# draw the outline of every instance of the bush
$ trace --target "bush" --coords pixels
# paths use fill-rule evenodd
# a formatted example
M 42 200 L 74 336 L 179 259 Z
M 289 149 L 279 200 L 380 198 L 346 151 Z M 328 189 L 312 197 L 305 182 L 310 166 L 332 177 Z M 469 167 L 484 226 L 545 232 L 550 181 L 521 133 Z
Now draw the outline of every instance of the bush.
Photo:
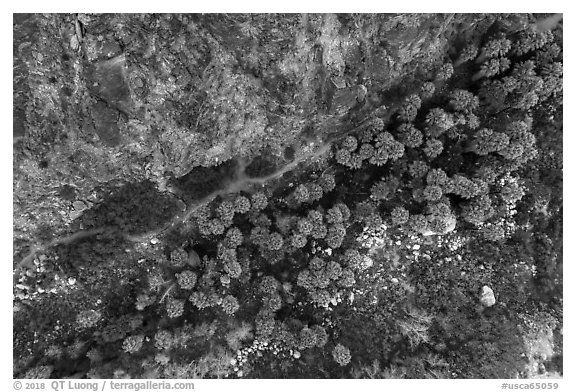
M 423 133 L 410 124 L 402 124 L 398 129 L 400 141 L 407 147 L 413 148 L 417 147 L 421 145 L 423 141 Z
M 227 231 L 226 236 L 226 240 L 227 244 L 230 248 L 234 248 L 238 247 L 242 244 L 244 239 L 243 236 L 242 232 L 236 227 L 232 227 Z
M 424 153 L 431 159 L 433 159 L 437 157 L 442 153 L 443 149 L 443 144 L 440 140 L 436 139 L 428 139 L 425 144 Z
M 450 63 L 446 63 L 440 67 L 436 75 L 436 80 L 439 81 L 446 81 L 451 78 L 454 72 L 454 69 L 452 64 Z
M 221 306 L 225 313 L 229 315 L 233 315 L 239 309 L 239 305 L 237 300 L 234 296 L 230 295 L 226 295 L 222 300 Z
M 293 235 L 292 235 L 290 243 L 293 246 L 296 248 L 302 248 L 306 245 L 307 241 L 306 237 L 304 235 L 300 234 L 295 234 Z
M 236 213 L 243 214 L 248 212 L 251 208 L 251 204 L 249 200 L 249 199 L 244 196 L 239 196 L 235 199 L 234 204 L 234 210 Z
M 137 352 L 141 349 L 143 345 L 144 337 L 143 335 L 134 335 L 136 336 L 131 336 L 125 339 L 122 346 L 122 349 L 126 352 L 130 354 L 133 354 Z
M 492 152 L 497 152 L 502 150 L 506 148 L 509 144 L 510 140 L 508 136 L 504 133 L 499 132 L 495 132 L 489 129 L 483 128 L 475 133 L 474 148 L 474 152 L 480 155 L 486 155 Z
M 404 224 L 404 223 L 408 222 L 409 218 L 409 212 L 403 207 L 395 207 L 392 211 L 391 215 L 393 224 L 398 225 Z
M 306 202 L 308 201 L 310 197 L 308 189 L 305 184 L 302 184 L 298 186 L 294 192 L 294 197 L 297 202 L 302 203 Z
M 79 327 L 84 328 L 90 328 L 96 325 L 101 318 L 102 317 L 101 312 L 94 310 L 86 310 L 79 313 L 76 318 L 76 321 Z
M 420 108 L 422 103 L 421 99 L 418 95 L 414 94 L 408 97 L 404 102 L 399 111 L 399 118 L 403 121 L 408 122 L 412 122 L 416 117 L 417 113 Z
M 183 315 L 184 311 L 184 301 L 177 299 L 172 298 L 168 298 L 166 301 L 166 310 L 169 318 L 177 318 Z
M 183 289 L 187 290 L 191 290 L 195 286 L 197 281 L 197 274 L 191 271 L 187 270 L 181 273 L 177 274 L 176 275 L 176 276 L 179 286 Z
M 426 131 L 427 135 L 431 137 L 438 137 L 448 130 L 454 126 L 454 120 L 451 115 L 440 108 L 433 108 L 427 113 L 425 121 L 427 126 Z
M 260 211 L 267 207 L 267 203 L 268 205 L 268 200 L 265 194 L 259 192 L 252 195 L 251 198 L 252 209 L 256 211 Z
M 468 91 L 461 89 L 455 89 L 450 95 L 450 100 L 449 104 L 453 110 L 466 113 L 471 113 L 476 111 L 479 107 L 479 98 L 472 93 Z
M 332 355 L 335 361 L 341 366 L 345 366 L 350 363 L 351 357 L 350 350 L 346 347 L 339 343 L 335 346 L 335 347 L 332 352 Z

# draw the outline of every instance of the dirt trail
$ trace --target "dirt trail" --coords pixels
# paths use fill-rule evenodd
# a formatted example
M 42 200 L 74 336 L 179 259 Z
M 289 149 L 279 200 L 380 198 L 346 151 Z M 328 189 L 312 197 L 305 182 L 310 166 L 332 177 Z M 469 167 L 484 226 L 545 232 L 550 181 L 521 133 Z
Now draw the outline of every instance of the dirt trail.
M 284 166 L 274 173 L 266 176 L 254 178 L 247 177 L 244 171 L 245 165 L 240 165 L 239 169 L 234 181 L 227 184 L 225 188 L 217 190 L 189 205 L 183 214 L 178 214 L 168 223 L 159 229 L 142 234 L 134 235 L 123 233 L 118 233 L 131 242 L 145 242 L 154 237 L 159 235 L 176 226 L 189 220 L 194 213 L 201 207 L 209 203 L 218 196 L 237 192 L 247 189 L 250 185 L 259 184 L 263 184 L 267 182 L 278 178 L 290 171 L 295 169 L 299 164 L 309 159 L 313 159 L 321 156 L 330 150 L 331 144 L 325 144 L 313 152 L 296 157 L 294 161 Z M 16 272 L 25 268 L 31 268 L 36 255 L 54 246 L 65 244 L 69 244 L 81 239 L 85 239 L 100 234 L 108 232 L 112 233 L 118 230 L 113 227 L 103 227 L 95 229 L 79 231 L 70 235 L 55 239 L 46 244 L 35 244 L 27 255 L 18 263 L 14 269 Z
M 177 215 L 167 224 L 162 228 L 144 234 L 136 235 L 127 235 L 123 238 L 133 242 L 143 242 L 166 231 L 179 224 L 188 221 L 194 213 L 201 207 L 209 203 L 218 196 L 229 194 L 237 193 L 248 188 L 249 186 L 257 184 L 264 184 L 269 181 L 282 177 L 284 174 L 293 170 L 300 164 L 307 160 L 317 158 L 328 152 L 331 148 L 331 144 L 325 144 L 313 152 L 296 157 L 294 161 L 284 166 L 275 172 L 266 176 L 258 177 L 247 177 L 243 170 L 243 166 L 240 167 L 239 173 L 235 176 L 236 180 L 227 184 L 225 188 L 217 190 L 203 198 L 191 204 L 186 210 L 182 216 Z
M 103 233 L 107 231 L 112 231 L 113 229 L 109 227 L 102 227 L 96 229 L 80 231 L 67 236 L 55 239 L 44 245 L 37 244 L 33 246 L 29 254 L 22 259 L 15 268 L 16 271 L 25 267 L 32 267 L 33 260 L 36 254 L 54 246 L 65 244 L 63 245 L 69 244 L 81 239 L 91 237 L 95 235 Z
M 117 233 L 129 242 L 145 242 L 164 233 L 174 227 L 189 220 L 198 209 L 214 200 L 216 197 L 245 190 L 252 185 L 262 184 L 279 178 L 298 167 L 301 163 L 318 158 L 329 152 L 333 144 L 350 134 L 366 127 L 369 121 L 370 115 L 357 126 L 343 132 L 331 135 L 327 140 L 313 151 L 296 156 L 293 161 L 280 168 L 275 173 L 260 177 L 248 177 L 244 171 L 246 165 L 241 163 L 234 176 L 235 180 L 229 183 L 224 188 L 219 189 L 204 197 L 190 204 L 182 214 L 177 214 L 165 225 L 159 229 L 142 234 L 134 235 L 123 233 Z M 27 267 L 31 269 L 34 258 L 37 254 L 57 245 L 66 244 L 107 232 L 113 233 L 118 231 L 113 227 L 104 227 L 95 229 L 79 231 L 70 235 L 55 239 L 46 244 L 35 244 L 27 255 L 14 268 L 15 273 Z M 386 117 L 389 118 L 394 110 L 389 110 Z

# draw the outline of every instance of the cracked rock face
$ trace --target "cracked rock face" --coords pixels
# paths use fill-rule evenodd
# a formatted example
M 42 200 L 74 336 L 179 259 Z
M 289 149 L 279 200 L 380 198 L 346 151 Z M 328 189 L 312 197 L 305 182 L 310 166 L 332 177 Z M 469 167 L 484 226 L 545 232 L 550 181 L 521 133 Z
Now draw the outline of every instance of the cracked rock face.
M 14 214 L 22 216 L 30 213 L 53 185 L 72 183 L 79 199 L 88 198 L 96 189 L 149 180 L 160 186 L 168 180 L 185 176 L 197 167 L 215 167 L 237 159 L 249 161 L 266 153 L 274 161 L 282 158 L 286 148 L 352 128 L 367 116 L 376 115 L 375 108 L 391 102 L 386 92 L 396 84 L 410 85 L 416 69 L 424 73 L 442 63 L 451 19 L 445 15 L 345 15 L 321 14 L 270 16 L 265 14 L 243 15 L 214 15 L 54 14 L 16 16 L 14 23 L 14 155 L 15 177 L 30 179 L 16 184 L 14 191 L 22 196 Z M 57 229 L 66 227 L 63 211 L 71 208 L 68 198 L 56 198 L 37 220 Z M 80 22 L 82 38 L 74 51 L 68 43 Z M 27 233 L 33 232 L 35 223 L 22 221 Z M 478 22 L 470 15 L 470 25 Z

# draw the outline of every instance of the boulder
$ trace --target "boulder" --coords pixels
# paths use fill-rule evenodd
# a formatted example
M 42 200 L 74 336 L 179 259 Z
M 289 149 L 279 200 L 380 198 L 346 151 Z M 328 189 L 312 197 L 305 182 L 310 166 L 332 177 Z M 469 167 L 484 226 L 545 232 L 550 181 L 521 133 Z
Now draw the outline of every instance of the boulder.
M 480 301 L 483 306 L 488 307 L 495 305 L 496 301 L 494 293 L 492 289 L 488 286 L 484 285 L 482 288 L 480 297 Z
M 109 60 L 102 61 L 96 64 L 92 70 L 92 77 L 93 83 L 89 86 L 94 94 L 106 102 L 111 106 L 124 113 L 130 113 L 132 109 L 132 104 L 129 87 L 126 78 L 127 69 L 126 64 L 126 59 L 124 55 L 120 55 Z

